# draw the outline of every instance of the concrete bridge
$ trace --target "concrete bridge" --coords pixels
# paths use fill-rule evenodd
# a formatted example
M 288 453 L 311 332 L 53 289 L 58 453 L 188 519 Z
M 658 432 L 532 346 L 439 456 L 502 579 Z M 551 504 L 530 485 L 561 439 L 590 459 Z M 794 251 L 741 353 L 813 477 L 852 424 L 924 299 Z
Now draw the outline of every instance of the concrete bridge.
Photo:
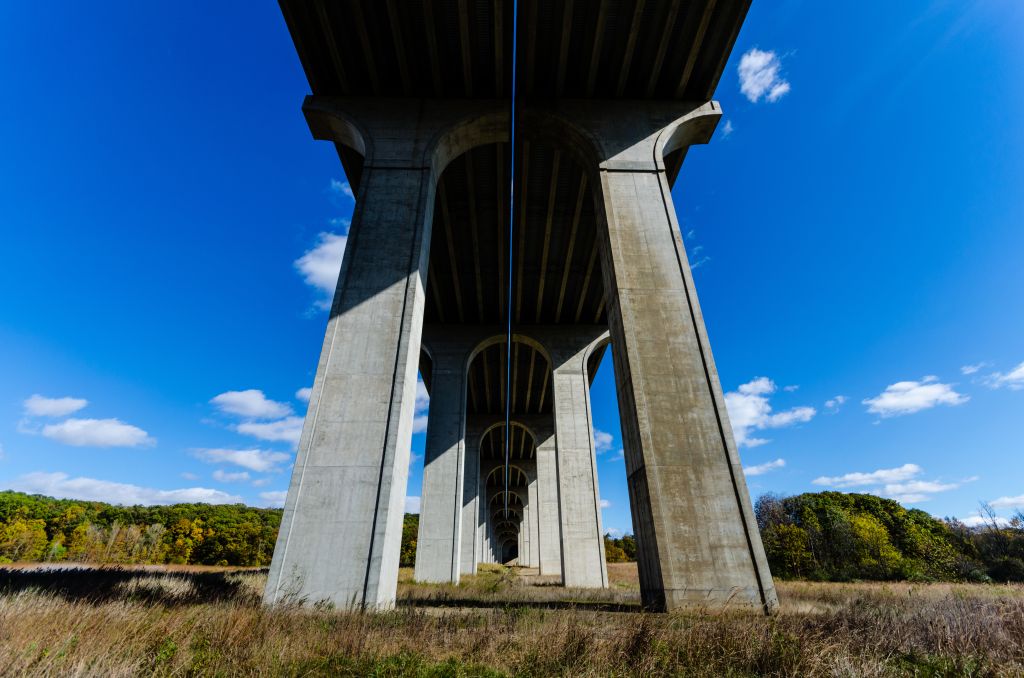
M 394 604 L 418 370 L 431 393 L 415 578 L 453 583 L 482 563 L 515 560 L 577 587 L 607 587 L 589 388 L 601 359 L 612 351 L 643 600 L 649 609 L 742 607 L 772 612 L 777 605 L 671 199 L 671 189 L 690 145 L 708 142 L 722 114 L 712 97 L 750 0 L 520 0 L 516 10 L 510 0 L 281 0 L 281 6 L 312 90 L 302 107 L 314 137 L 334 144 L 356 196 L 356 205 L 265 596 L 266 600 L 330 601 L 342 607 L 385 608 Z

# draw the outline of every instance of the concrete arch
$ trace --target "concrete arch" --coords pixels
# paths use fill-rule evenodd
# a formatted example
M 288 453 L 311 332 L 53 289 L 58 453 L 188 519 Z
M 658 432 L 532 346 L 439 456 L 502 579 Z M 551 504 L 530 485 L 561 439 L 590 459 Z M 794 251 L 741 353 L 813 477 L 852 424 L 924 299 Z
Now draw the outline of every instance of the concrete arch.
M 573 122 L 556 111 L 536 108 L 528 108 L 522 112 L 523 126 L 531 130 L 530 138 L 538 139 L 568 153 L 584 170 L 589 180 L 594 179 L 594 174 L 600 161 L 601 141 L 588 129 Z
M 510 142 L 508 111 L 496 109 L 474 114 L 462 118 L 441 129 L 428 143 L 424 153 L 424 164 L 433 168 L 435 175 L 439 177 L 453 160 L 475 148 L 492 144 Z
M 525 481 L 525 485 L 515 485 L 515 487 L 527 486 L 529 482 L 529 474 L 517 465 L 513 464 L 509 464 L 510 472 L 513 468 L 518 474 L 516 477 L 517 479 L 521 478 Z M 486 477 L 484 483 L 486 487 L 492 478 L 504 470 L 504 466 L 498 466 L 489 472 Z M 511 471 L 510 473 L 510 479 L 511 477 Z
M 539 352 L 545 359 L 550 370 L 552 363 L 550 353 L 544 345 L 539 341 L 522 333 L 512 332 L 512 343 L 520 343 L 529 346 Z M 467 359 L 466 368 L 468 369 L 477 356 L 485 349 L 497 344 L 501 344 L 505 342 L 507 338 L 505 334 L 493 335 L 482 340 L 469 352 Z
M 721 109 L 717 102 L 710 101 L 676 119 L 662 129 L 654 143 L 654 161 L 660 169 L 665 169 L 665 156 L 680 149 L 685 153 L 686 148 L 691 145 L 708 143 L 722 115 Z
M 374 148 L 372 136 L 368 130 L 351 111 L 345 109 L 336 101 L 332 101 L 330 106 L 326 106 L 322 100 L 308 95 L 303 105 L 303 111 L 315 139 L 325 139 L 344 146 L 356 152 L 365 160 L 371 160 L 374 156 Z
M 535 446 L 536 446 L 536 434 L 531 427 L 519 421 L 513 419 L 509 422 L 511 426 L 516 427 L 522 430 L 528 435 Z M 478 449 L 486 437 L 486 436 L 496 429 L 505 427 L 505 421 L 499 421 L 487 427 L 480 435 L 478 443 Z

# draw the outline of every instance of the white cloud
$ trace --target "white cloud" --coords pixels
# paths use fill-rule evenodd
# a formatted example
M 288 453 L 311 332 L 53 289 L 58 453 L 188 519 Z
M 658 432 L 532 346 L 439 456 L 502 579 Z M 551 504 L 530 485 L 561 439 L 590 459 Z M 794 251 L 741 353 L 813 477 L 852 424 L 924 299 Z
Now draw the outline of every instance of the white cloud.
M 759 377 L 739 387 L 737 391 L 725 393 L 725 400 L 737 445 L 743 447 L 754 447 L 768 443 L 768 439 L 752 437 L 751 433 L 755 430 L 780 428 L 810 421 L 816 414 L 815 408 L 806 406 L 797 407 L 781 412 L 773 414 L 769 400 L 769 396 L 776 391 L 776 384 L 766 377 Z
M 624 462 L 624 449 L 620 448 L 616 453 L 609 458 L 610 461 L 614 461 L 623 460 Z
M 287 497 L 287 491 L 267 491 L 265 492 L 261 492 L 259 496 L 268 506 L 277 507 L 283 507 L 284 504 Z
M 976 373 L 990 364 L 986 362 L 980 362 L 982 363 L 972 364 L 961 366 L 960 371 L 963 375 L 971 375 Z
M 839 489 L 879 485 L 881 486 L 863 490 L 864 492 L 890 498 L 905 504 L 918 503 L 930 499 L 933 494 L 957 489 L 964 483 L 976 481 L 976 476 L 964 479 L 957 483 L 942 482 L 938 480 L 922 480 L 917 477 L 924 471 L 916 464 L 909 463 L 896 468 L 882 469 L 870 472 L 856 472 L 834 477 L 820 477 L 813 480 L 814 484 L 830 486 Z
M 405 513 L 409 513 L 416 514 L 420 513 L 421 502 L 421 498 L 417 496 L 407 496 L 405 499 L 405 505 L 404 509 Z
M 1000 388 L 1005 386 L 1013 390 L 1019 390 L 1024 389 L 1024 361 L 1008 373 L 1004 374 L 997 372 L 990 375 L 986 379 L 986 383 L 993 388 Z
M 262 487 L 268 485 L 272 481 L 272 477 L 263 477 L 265 478 L 260 478 L 253 480 L 251 484 L 255 487 Z
M 133 447 L 154 445 L 157 441 L 142 429 L 113 418 L 107 419 L 85 419 L 71 418 L 59 423 L 44 426 L 42 430 L 43 436 L 71 446 L 104 447 Z
M 756 103 L 763 97 L 769 102 L 774 102 L 790 91 L 790 83 L 780 76 L 781 62 L 774 51 L 763 51 L 753 47 L 742 56 L 738 69 L 741 91 L 751 102 Z
M 613 435 L 595 428 L 593 431 L 593 435 L 595 444 L 595 449 L 598 455 L 610 450 L 614 441 Z
M 241 497 L 213 489 L 199 487 L 168 490 L 162 490 L 84 477 L 71 477 L 65 473 L 34 472 L 20 476 L 11 484 L 11 489 L 27 493 L 48 495 L 54 497 L 106 502 L 127 505 L 141 504 L 145 505 L 183 503 L 204 503 L 217 504 L 242 503 Z
M 608 500 L 601 498 L 599 504 L 600 508 L 603 509 L 608 508 L 611 506 L 611 502 Z
M 301 436 L 304 419 L 298 416 L 290 416 L 280 420 L 267 422 L 245 422 L 238 424 L 235 428 L 237 432 L 263 440 L 285 442 L 297 445 Z
M 316 307 L 326 310 L 330 308 L 332 299 L 334 294 L 347 241 L 347 235 L 325 232 L 320 232 L 317 237 L 316 245 L 293 263 L 295 267 L 303 277 L 304 282 L 322 292 L 325 296 L 316 302 Z
M 843 404 L 847 401 L 847 397 L 843 395 L 838 395 L 826 401 L 825 404 L 826 409 L 834 412 L 838 411 Z
M 415 411 L 413 425 L 413 434 L 422 433 L 427 430 L 429 409 L 429 394 L 422 379 L 418 377 L 416 385 Z
M 824 476 L 814 479 L 811 483 L 839 488 L 844 488 L 883 483 L 896 483 L 908 480 L 921 473 L 923 469 L 915 464 L 909 463 L 896 468 L 878 470 L 870 472 L 855 472 L 833 477 Z
M 939 383 L 936 376 L 927 376 L 918 381 L 903 381 L 890 385 L 880 395 L 861 401 L 868 406 L 868 411 L 886 418 L 914 413 L 941 405 L 956 406 L 967 402 L 969 397 L 955 391 L 950 384 Z
M 927 481 L 915 480 L 911 482 L 888 484 L 874 493 L 893 499 L 902 503 L 917 503 L 928 500 L 931 494 L 953 490 L 960 486 L 956 483 L 943 483 L 935 481 Z
M 241 391 L 229 391 L 218 395 L 211 399 L 210 403 L 214 405 L 222 412 L 251 418 L 270 419 L 284 417 L 292 413 L 292 408 L 284 403 L 269 400 L 261 390 L 255 389 L 249 389 Z
M 257 472 L 276 470 L 279 464 L 290 459 L 291 455 L 286 453 L 256 449 L 237 450 L 233 449 L 204 449 L 192 450 L 194 456 L 208 463 L 230 463 Z
M 330 184 L 330 191 L 336 194 L 342 195 L 350 199 L 354 200 L 354 193 L 350 185 L 347 181 L 342 181 L 332 178 Z
M 226 472 L 220 469 L 218 469 L 213 472 L 212 477 L 216 480 L 220 482 L 230 483 L 235 482 L 244 482 L 250 480 L 250 475 L 247 471 L 237 472 Z
M 786 463 L 784 459 L 779 458 L 773 461 L 749 467 L 744 467 L 744 474 L 747 476 L 756 476 L 765 474 L 776 469 L 785 467 Z
M 198 480 L 198 475 L 194 473 L 190 472 L 183 472 L 179 474 L 183 479 L 190 480 Z
M 299 400 L 304 402 L 308 402 L 311 396 L 312 391 L 312 387 L 305 387 L 297 390 L 295 396 Z
M 960 519 L 960 522 L 969 527 L 977 527 L 990 525 L 991 521 L 987 518 L 977 514 L 976 514 Z M 1010 522 L 1008 519 L 997 516 L 994 519 L 998 526 L 1004 527 L 1009 526 Z
M 607 535 L 614 539 L 621 538 L 623 535 L 623 531 L 619 528 L 614 527 L 610 527 L 605 530 Z
M 783 391 L 788 392 L 794 392 L 798 390 L 799 389 L 799 385 L 790 385 L 783 387 Z
M 990 502 L 990 505 L 995 508 L 1024 508 L 1024 495 L 1017 496 L 1009 496 L 1001 497 Z
M 26 414 L 33 416 L 60 417 L 81 410 L 89 404 L 86 399 L 69 397 L 51 398 L 35 394 L 24 400 L 23 404 Z
M 729 137 L 734 131 L 734 127 L 731 119 L 725 121 L 725 123 L 722 128 L 720 136 L 724 139 Z

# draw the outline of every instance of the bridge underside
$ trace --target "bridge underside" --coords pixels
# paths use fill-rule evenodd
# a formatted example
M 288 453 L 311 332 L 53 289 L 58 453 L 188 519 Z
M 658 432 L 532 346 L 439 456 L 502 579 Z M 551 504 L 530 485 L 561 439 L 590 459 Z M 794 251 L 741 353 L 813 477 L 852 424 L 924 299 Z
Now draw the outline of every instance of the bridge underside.
M 315 137 L 333 142 L 358 200 L 265 598 L 328 601 L 347 606 L 387 607 L 393 603 L 417 369 L 431 394 L 416 571 L 417 580 L 454 582 L 481 563 L 514 560 L 573 586 L 607 587 L 589 386 L 607 349 L 613 353 L 644 604 L 653 609 L 738 606 L 771 611 L 776 604 L 669 194 L 690 144 L 707 142 L 722 112 L 710 101 L 750 0 L 520 0 L 517 15 L 507 0 L 284 0 L 280 3 L 313 92 L 304 108 Z M 512 60 L 514 22 L 519 42 Z

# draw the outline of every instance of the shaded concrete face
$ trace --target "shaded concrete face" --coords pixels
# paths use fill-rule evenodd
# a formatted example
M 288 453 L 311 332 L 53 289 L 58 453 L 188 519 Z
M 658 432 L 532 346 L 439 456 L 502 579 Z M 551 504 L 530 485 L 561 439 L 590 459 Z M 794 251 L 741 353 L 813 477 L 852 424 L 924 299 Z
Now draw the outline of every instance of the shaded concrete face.
M 361 0 L 330 5 L 281 0 L 312 88 L 303 108 L 314 137 L 333 142 L 358 199 L 265 596 L 266 600 L 329 601 L 344 607 L 384 608 L 394 604 L 417 366 L 431 395 L 415 578 L 454 583 L 483 563 L 515 561 L 572 586 L 607 587 L 589 386 L 608 341 L 613 357 L 644 604 L 652 609 L 745 607 L 770 611 L 777 605 L 670 197 L 670 188 L 691 144 L 707 143 L 722 112 L 710 98 L 749 2 L 607 0 L 594 12 L 565 0 L 521 2 L 518 17 L 509 2 L 471 3 L 454 12 Z M 510 142 L 511 25 L 517 20 L 523 41 L 515 147 Z

